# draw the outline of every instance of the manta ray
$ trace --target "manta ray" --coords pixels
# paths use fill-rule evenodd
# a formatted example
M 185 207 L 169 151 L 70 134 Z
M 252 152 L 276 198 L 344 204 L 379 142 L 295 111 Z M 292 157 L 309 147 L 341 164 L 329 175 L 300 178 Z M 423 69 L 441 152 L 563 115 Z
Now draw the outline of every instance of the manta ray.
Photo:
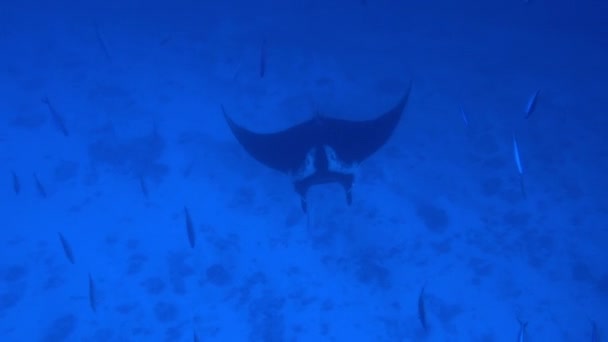
M 234 137 L 249 155 L 265 166 L 291 176 L 295 190 L 300 197 L 303 212 L 307 212 L 307 192 L 311 186 L 330 183 L 339 183 L 345 190 L 347 204 L 352 204 L 352 188 L 355 178 L 355 168 L 375 153 L 389 140 L 400 120 L 408 101 L 411 85 L 399 101 L 392 109 L 372 119 L 361 121 L 347 120 L 318 115 L 313 118 L 277 132 L 266 133 L 254 132 L 235 122 L 227 113 L 222 104 L 221 108 L 225 119 Z

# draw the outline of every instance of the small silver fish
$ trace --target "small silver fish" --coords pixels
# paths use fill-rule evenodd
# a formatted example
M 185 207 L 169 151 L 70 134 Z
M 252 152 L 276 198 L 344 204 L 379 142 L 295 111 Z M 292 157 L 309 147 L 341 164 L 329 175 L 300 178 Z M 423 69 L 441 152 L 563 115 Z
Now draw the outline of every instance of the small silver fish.
M 191 248 L 195 248 L 196 241 L 194 225 L 191 218 L 189 211 L 187 207 L 184 207 L 184 209 L 186 224 L 187 234 L 189 242 Z
M 99 26 L 98 23 L 94 23 L 95 29 L 96 38 L 102 51 L 108 62 L 112 62 L 112 58 L 109 52 L 109 50 Z
M 591 339 L 592 342 L 599 342 L 600 340 L 600 338 L 598 328 L 596 322 L 592 320 L 590 320 L 592 326 Z
M 92 278 L 91 274 L 88 275 L 89 283 L 89 303 L 91 308 L 94 313 L 96 313 L 97 307 L 96 289 L 93 278 Z
M 34 175 L 33 175 L 36 187 L 39 194 L 42 198 L 47 198 L 47 193 L 45 188 L 35 173 Z
M 460 110 L 461 116 L 464 122 L 466 127 L 470 126 L 469 125 L 469 121 L 466 113 L 462 105 L 459 106 Z
M 140 191 L 141 189 L 142 193 L 147 200 L 149 198 L 149 194 L 148 190 L 147 185 L 143 176 L 140 176 L 139 179 Z
M 521 161 L 519 149 L 517 141 L 515 136 L 513 133 L 513 152 L 514 158 L 518 171 L 519 175 L 523 174 L 523 167 Z
M 13 184 L 13 189 L 15 193 L 15 194 L 19 194 L 21 188 L 18 176 L 16 174 L 14 171 L 11 171 Z
M 68 260 L 71 264 L 75 264 L 75 260 L 74 255 L 72 249 L 70 245 L 62 234 L 63 233 L 58 232 L 58 235 L 65 255 Z
M 524 172 L 521 160 L 518 144 L 515 136 L 513 133 L 513 152 L 514 158 L 517 168 L 519 174 L 520 184 L 521 191 L 524 198 L 526 198 L 527 197 L 524 179 Z
M 530 98 L 525 108 L 525 118 L 528 119 L 532 114 L 535 111 L 538 98 L 540 92 L 539 88 Z
M 260 53 L 260 65 L 259 63 L 260 78 L 264 78 L 266 70 L 266 41 L 265 38 L 262 42 Z
M 418 317 L 422 326 L 426 333 L 427 330 L 428 332 L 428 325 L 427 321 L 426 314 L 424 295 L 426 284 L 424 284 L 419 294 L 418 301 Z
M 524 342 L 526 341 L 527 331 L 526 331 L 528 323 L 521 321 L 518 317 L 518 321 L 520 325 L 520 329 L 518 335 L 518 342 Z
M 42 100 L 43 103 L 46 104 L 51 114 L 51 117 L 54 123 L 57 128 L 64 136 L 68 137 L 69 133 L 65 123 L 64 119 L 54 107 L 51 103 L 48 97 L 44 97 Z

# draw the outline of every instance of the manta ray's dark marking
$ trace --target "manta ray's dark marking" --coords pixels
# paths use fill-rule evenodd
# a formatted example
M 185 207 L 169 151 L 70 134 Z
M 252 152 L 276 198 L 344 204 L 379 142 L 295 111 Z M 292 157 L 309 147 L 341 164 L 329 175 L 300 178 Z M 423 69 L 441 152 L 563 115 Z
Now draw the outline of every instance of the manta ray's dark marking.
M 301 198 L 303 211 L 307 211 L 306 195 L 309 188 L 314 185 L 328 183 L 339 183 L 344 187 L 348 205 L 352 202 L 352 187 L 354 180 L 354 168 L 377 151 L 388 141 L 399 122 L 408 101 L 411 85 L 397 104 L 387 112 L 371 120 L 355 121 L 319 116 L 281 131 L 270 133 L 253 132 L 238 124 L 230 117 L 222 105 L 223 114 L 233 134 L 246 151 L 254 158 L 266 166 L 291 176 L 296 190 Z

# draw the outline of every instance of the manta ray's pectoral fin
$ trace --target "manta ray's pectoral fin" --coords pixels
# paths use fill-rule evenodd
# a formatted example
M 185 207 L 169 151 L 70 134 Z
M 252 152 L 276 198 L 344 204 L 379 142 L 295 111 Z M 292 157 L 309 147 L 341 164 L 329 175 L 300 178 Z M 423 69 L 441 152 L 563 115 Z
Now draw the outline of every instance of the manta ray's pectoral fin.
M 341 161 L 346 164 L 360 163 L 370 157 L 387 143 L 398 125 L 408 102 L 411 89 L 411 83 L 397 104 L 387 111 L 380 115 L 370 120 L 358 121 L 330 118 L 324 120 L 325 125 L 328 127 L 328 132 L 326 144 L 332 148 Z
M 305 123 L 290 127 L 281 131 L 270 133 L 260 133 L 252 131 L 236 123 L 227 113 L 223 105 L 221 107 L 224 117 L 232 133 L 243 148 L 256 160 L 270 168 L 287 174 L 296 172 L 301 166 L 311 148 L 314 144 L 310 141 L 316 137 L 313 124 Z

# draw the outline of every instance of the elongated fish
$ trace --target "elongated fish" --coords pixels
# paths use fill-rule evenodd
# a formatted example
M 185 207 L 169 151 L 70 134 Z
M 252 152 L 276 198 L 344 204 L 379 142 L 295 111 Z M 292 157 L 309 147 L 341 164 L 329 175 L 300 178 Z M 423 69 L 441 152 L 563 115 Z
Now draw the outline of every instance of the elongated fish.
M 37 191 L 42 198 L 47 198 L 47 194 L 46 190 L 44 186 L 41 182 L 36 174 L 33 175 Z
M 428 332 L 428 324 L 426 315 L 425 302 L 425 294 L 424 296 L 425 291 L 426 283 L 422 288 L 419 294 L 418 301 L 418 317 L 422 326 L 426 333 L 427 330 Z
M 189 211 L 187 207 L 184 207 L 184 211 L 186 223 L 186 227 L 189 244 L 190 244 L 191 248 L 195 248 L 196 239 L 195 235 L 195 231 L 194 227 Z
M 591 337 L 591 341 L 594 342 L 599 342 L 600 340 L 600 338 L 598 328 L 596 322 L 592 320 L 590 320 L 592 326 Z
M 520 328 L 518 333 L 518 337 L 517 341 L 520 342 L 525 342 L 527 338 L 527 330 L 526 332 L 528 322 L 521 321 L 518 317 L 518 321 L 520 325 Z
M 89 302 L 91 309 L 95 314 L 97 310 L 97 302 L 96 289 L 94 281 L 90 273 L 89 273 L 88 277 L 89 283 L 88 282 L 89 298 Z
M 515 136 L 513 133 L 513 151 L 514 159 L 516 164 L 520 179 L 520 186 L 523 197 L 526 198 L 526 193 L 524 179 L 524 171 L 521 160 L 520 155 L 518 144 Z
M 94 23 L 95 29 L 96 38 L 101 49 L 108 62 L 112 62 L 112 58 L 110 54 L 105 40 L 98 24 L 99 23 Z
M 42 103 L 46 104 L 51 114 L 51 117 L 55 126 L 64 136 L 68 137 L 69 133 L 64 119 L 62 115 L 57 111 L 51 103 L 47 96 L 42 99 Z
M 540 93 L 540 89 L 538 89 L 529 99 L 525 108 L 525 118 L 527 119 L 532 115 L 536 108 L 537 103 L 539 94 Z
M 14 189 L 15 194 L 19 194 L 21 189 L 21 187 L 20 182 L 18 177 L 14 171 L 11 171 L 12 177 L 13 191 Z
M 149 197 L 149 193 L 147 185 L 143 176 L 141 176 L 140 175 L 139 180 L 140 189 L 145 198 L 148 199 Z
M 63 250 L 66 257 L 71 264 L 75 264 L 75 260 L 74 255 L 72 249 L 70 245 L 61 232 L 58 232 L 58 236 Z
M 459 106 L 459 107 L 462 119 L 466 127 L 470 126 L 469 125 L 469 121 L 466 113 L 462 105 Z
M 261 46 L 260 53 L 260 62 L 259 66 L 260 78 L 262 78 L 265 76 L 266 68 L 266 48 L 266 40 L 264 39 Z

